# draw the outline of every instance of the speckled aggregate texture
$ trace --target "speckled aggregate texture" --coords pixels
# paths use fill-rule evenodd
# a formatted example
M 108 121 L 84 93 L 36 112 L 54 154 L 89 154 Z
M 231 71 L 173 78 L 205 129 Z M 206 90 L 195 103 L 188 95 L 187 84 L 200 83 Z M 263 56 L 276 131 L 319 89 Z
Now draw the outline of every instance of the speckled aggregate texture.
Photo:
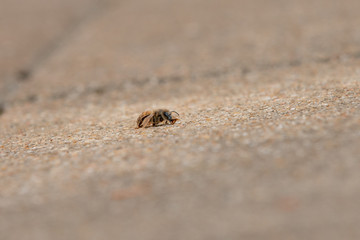
M 1 57 L 0 102 L 0 239 L 116 239 L 153 240 L 182 239 L 194 240 L 207 239 L 360 239 L 360 173 L 360 2 L 356 0 L 337 1 L 333 0 L 304 1 L 196 0 L 103 1 L 77 0 L 71 9 L 66 1 L 55 0 L 49 1 L 29 0 L 26 12 L 10 1 L 0 0 L 6 6 L 18 13 L 17 20 L 35 27 L 40 13 L 49 24 L 36 39 L 15 27 L 6 29 L 6 41 L 15 45 L 0 44 Z M 174 124 L 135 130 L 137 117 L 143 110 L 167 108 L 180 113 L 180 120 Z M 27 35 L 36 44 L 24 49 L 17 37 Z M 23 74 L 16 71 L 30 68 L 31 75 Z M 12 25 L 13 15 L 2 15 Z M 1 60 L 9 54 L 11 61 Z M 59 13 L 52 15 L 53 9 L 59 9 Z

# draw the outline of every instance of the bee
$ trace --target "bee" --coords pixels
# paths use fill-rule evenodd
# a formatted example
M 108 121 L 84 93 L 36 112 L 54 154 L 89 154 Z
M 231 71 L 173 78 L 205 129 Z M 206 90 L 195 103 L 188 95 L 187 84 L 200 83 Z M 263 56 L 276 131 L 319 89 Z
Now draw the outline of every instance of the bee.
M 146 111 L 140 114 L 140 115 L 137 119 L 137 127 L 135 128 L 145 128 L 158 125 L 161 123 L 169 124 L 173 125 L 176 121 L 180 120 L 179 119 L 172 116 L 172 113 L 176 113 L 179 117 L 180 115 L 175 111 L 170 111 L 167 109 L 155 109 L 157 110 Z

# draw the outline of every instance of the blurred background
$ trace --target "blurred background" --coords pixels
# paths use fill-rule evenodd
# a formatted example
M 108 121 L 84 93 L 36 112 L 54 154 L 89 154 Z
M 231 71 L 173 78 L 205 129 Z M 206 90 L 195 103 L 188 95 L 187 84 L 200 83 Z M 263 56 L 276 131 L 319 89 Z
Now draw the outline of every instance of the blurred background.
M 215 73 L 241 69 L 246 73 L 253 69 L 270 68 L 274 66 L 298 65 L 310 61 L 327 61 L 332 57 L 347 57 L 347 55 L 358 55 L 360 34 L 357 28 L 359 21 L 357 14 L 360 4 L 356 1 L 339 2 L 334 0 L 320 1 L 217 1 L 213 0 L 207 1 L 123 1 L 105 0 L 49 1 L 33 0 L 24 2 L 2 0 L 1 5 L 1 53 L 0 57 L 2 99 L 9 98 L 23 82 L 32 78 L 36 72 L 43 77 L 30 85 L 47 89 L 38 89 L 38 93 L 28 93 L 39 98 L 46 93 L 50 95 L 62 94 L 75 86 L 79 88 L 101 85 L 115 85 L 135 78 L 139 82 L 147 78 L 153 79 L 198 77 Z M 186 87 L 186 91 L 193 90 Z
M 0 239 L 232 239 L 359 239 L 359 188 L 360 100 L 359 86 L 360 62 L 360 0 L 178 0 L 0 0 Z M 137 117 L 144 109 L 168 107 L 181 113 L 182 121 L 174 125 L 138 131 L 133 129 Z

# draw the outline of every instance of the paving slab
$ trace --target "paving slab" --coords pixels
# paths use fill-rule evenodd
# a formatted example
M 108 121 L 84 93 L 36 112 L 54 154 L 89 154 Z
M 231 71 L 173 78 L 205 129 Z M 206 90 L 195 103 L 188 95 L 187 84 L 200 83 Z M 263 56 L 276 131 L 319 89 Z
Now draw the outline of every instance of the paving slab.
M 0 118 L 0 239 L 240 239 L 359 239 L 360 233 L 357 226 L 359 221 L 360 179 L 358 172 L 360 133 L 360 59 L 358 1 L 240 1 L 231 0 L 221 1 L 189 0 L 179 1 L 116 1 L 94 20 L 82 25 L 67 42 L 36 68 L 30 80 L 23 83 L 5 98 L 7 108 Z M 136 119 L 143 110 L 165 107 L 178 111 L 182 119 L 174 124 L 135 130 Z

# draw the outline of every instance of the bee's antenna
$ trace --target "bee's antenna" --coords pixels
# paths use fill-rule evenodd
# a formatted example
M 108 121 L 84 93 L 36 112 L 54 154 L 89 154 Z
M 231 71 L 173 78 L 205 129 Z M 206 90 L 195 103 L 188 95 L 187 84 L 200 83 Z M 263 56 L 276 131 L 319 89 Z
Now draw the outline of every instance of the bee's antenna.
M 173 112 L 175 112 L 179 117 L 180 115 L 175 111 L 171 111 L 170 114 Z

